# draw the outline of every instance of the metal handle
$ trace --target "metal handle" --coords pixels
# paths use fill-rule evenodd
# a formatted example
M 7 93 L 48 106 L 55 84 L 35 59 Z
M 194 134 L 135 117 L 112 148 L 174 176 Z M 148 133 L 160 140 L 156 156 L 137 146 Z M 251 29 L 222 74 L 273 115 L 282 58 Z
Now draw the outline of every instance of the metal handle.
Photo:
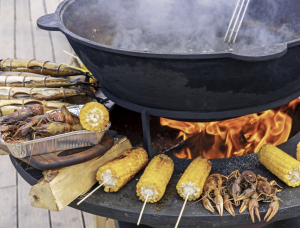
M 236 55 L 236 59 L 239 59 L 247 61 L 254 61 L 252 62 L 261 61 L 266 61 L 276 59 L 281 57 L 287 53 L 287 51 L 288 47 L 286 43 L 279 43 L 281 44 L 277 44 L 270 46 L 261 47 L 254 49 L 244 50 L 240 50 L 236 53 L 232 53 Z
M 57 14 L 55 13 L 51 13 L 53 14 L 48 14 L 41 17 L 37 20 L 37 26 L 42 29 L 49 31 L 60 31 L 60 23 L 61 23 L 59 18 Z

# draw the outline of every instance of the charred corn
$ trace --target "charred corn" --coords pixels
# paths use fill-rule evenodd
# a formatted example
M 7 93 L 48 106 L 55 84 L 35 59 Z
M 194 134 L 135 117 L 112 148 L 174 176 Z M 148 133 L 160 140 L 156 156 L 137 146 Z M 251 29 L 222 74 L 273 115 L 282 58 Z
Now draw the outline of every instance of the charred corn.
M 185 171 L 178 182 L 176 188 L 178 192 L 179 195 L 184 199 L 186 199 L 188 192 L 189 196 L 188 200 L 190 201 L 198 199 L 202 193 L 204 184 L 206 180 L 209 175 L 212 166 L 210 161 L 206 158 L 205 158 L 201 156 L 194 159 Z
M 101 184 L 105 181 L 104 187 L 104 191 L 109 192 L 116 192 L 132 179 L 133 177 L 147 165 L 148 161 L 148 156 L 145 150 L 141 148 L 136 149 L 131 149 L 124 152 L 120 156 L 113 160 L 107 163 L 99 169 L 96 175 L 96 179 L 100 182 L 98 183 Z
M 160 200 L 164 193 L 166 189 L 167 185 L 171 178 L 172 174 L 174 170 L 174 163 L 172 159 L 166 155 L 160 154 L 153 158 L 149 164 L 146 168 L 137 185 L 137 194 L 142 201 L 146 201 L 145 200 L 148 194 L 148 198 L 147 202 L 154 203 Z
M 265 144 L 267 145 L 262 146 L 259 152 L 258 156 L 260 163 L 261 163 L 270 171 L 280 179 L 290 186 L 295 187 L 300 185 L 300 162 L 295 159 L 283 151 L 276 147 L 270 144 Z

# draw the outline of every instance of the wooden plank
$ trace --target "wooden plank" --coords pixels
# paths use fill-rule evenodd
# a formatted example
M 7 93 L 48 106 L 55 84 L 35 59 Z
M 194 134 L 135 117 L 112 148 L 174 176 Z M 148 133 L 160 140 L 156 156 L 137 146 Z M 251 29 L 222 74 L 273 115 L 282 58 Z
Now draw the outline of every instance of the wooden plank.
M 83 214 L 85 226 L 85 228 L 95 228 L 97 227 L 94 227 L 94 223 L 93 218 L 94 215 L 89 213 L 83 212 L 82 212 Z
M 65 50 L 69 52 L 71 52 L 71 49 L 69 44 L 65 36 L 60 32 L 51 32 L 53 46 L 54 54 L 54 59 L 56 63 L 68 63 L 70 58 L 67 54 L 63 53 L 63 50 Z M 45 0 L 46 10 L 48 15 L 49 14 L 55 12 L 56 9 L 60 2 L 61 1 L 53 0 Z
M 34 57 L 34 52 L 32 32 L 31 22 L 30 18 L 29 7 L 29 0 L 16 0 L 16 57 L 18 58 L 29 59 L 33 59 Z
M 10 58 L 15 57 L 15 52 L 14 47 L 15 49 L 14 34 L 14 21 L 15 23 L 14 16 L 14 1 L 10 0 L 11 1 L 0 0 L 0 52 L 0 59 Z
M 54 58 L 52 50 L 52 43 L 50 37 L 50 33 L 47 31 L 38 28 L 36 23 L 39 17 L 40 17 L 46 14 L 43 1 L 39 0 L 30 0 L 30 9 L 32 24 L 33 34 L 33 38 L 35 49 L 35 58 L 42 61 L 54 61 Z
M 68 227 L 73 228 L 84 228 L 81 213 L 81 211 L 68 207 L 65 208 L 65 209 L 59 212 L 55 212 L 51 211 L 50 213 L 51 221 L 51 227 L 54 228 L 64 228 Z
M 31 202 L 31 205 L 35 207 L 43 208 L 55 211 L 60 211 L 79 196 L 87 192 L 97 181 L 95 177 L 98 170 L 101 166 L 115 158 L 125 151 L 131 148 L 131 144 L 127 138 L 123 137 L 108 151 L 104 155 L 94 159 L 87 162 L 68 167 L 63 168 L 58 170 L 54 170 L 44 171 L 44 179 L 32 187 L 29 193 L 29 197 Z
M 0 149 L 0 155 L 9 155 L 7 152 Z
M 107 218 L 99 216 L 94 215 L 93 217 L 94 221 L 94 228 L 116 228 L 116 226 L 114 220 L 112 219 Z
M 116 222 L 112 219 L 109 219 L 104 217 L 98 216 L 84 212 L 83 212 L 85 227 L 86 228 L 116 228 L 115 223 Z
M 0 188 L 0 208 L 2 208 L 0 219 L 0 227 L 7 228 L 17 228 L 17 199 L 16 194 L 17 188 L 15 185 L 14 187 Z
M 0 188 L 11 186 L 16 186 L 16 171 L 11 162 L 9 156 L 1 156 L 0 159 Z
M 50 228 L 49 219 L 49 215 L 48 210 L 36 209 L 38 208 L 31 207 L 30 202 L 28 198 L 28 193 L 31 187 L 26 181 L 25 182 L 21 176 L 18 176 L 18 227 L 21 228 L 30 228 L 37 227 Z

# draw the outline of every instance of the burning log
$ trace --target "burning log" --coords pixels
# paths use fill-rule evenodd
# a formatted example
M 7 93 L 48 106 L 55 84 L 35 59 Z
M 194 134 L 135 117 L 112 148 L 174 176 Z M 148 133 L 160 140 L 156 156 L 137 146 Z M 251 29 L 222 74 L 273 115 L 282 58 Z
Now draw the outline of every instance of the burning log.
M 44 178 L 40 180 L 37 184 L 32 187 L 29 193 L 29 196 L 31 204 L 34 207 L 42 208 L 54 211 L 59 211 L 69 204 L 79 196 L 84 194 L 97 182 L 96 177 L 97 170 L 103 165 L 109 161 L 117 157 L 122 153 L 132 147 L 130 141 L 125 137 L 120 139 L 118 143 L 114 146 L 102 156 L 87 162 L 72 166 L 63 168 L 58 170 L 51 170 L 43 172 Z

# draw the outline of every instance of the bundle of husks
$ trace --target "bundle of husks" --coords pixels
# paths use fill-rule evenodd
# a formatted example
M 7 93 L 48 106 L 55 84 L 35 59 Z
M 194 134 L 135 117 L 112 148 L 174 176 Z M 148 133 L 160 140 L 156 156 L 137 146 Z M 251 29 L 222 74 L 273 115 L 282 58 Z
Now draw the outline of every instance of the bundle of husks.
M 28 73 L 20 73 L 22 74 L 31 74 L 28 76 L 29 75 L 24 76 L 17 72 L 16 71 L 16 75 L 5 75 L 8 73 L 4 72 L 0 72 L 0 86 L 13 87 L 36 87 L 57 88 L 75 85 L 83 83 L 78 80 L 71 80 L 67 78 L 60 78 L 47 76 L 39 75 Z
M 16 87 L 0 87 L 0 99 L 6 100 L 21 99 L 27 99 L 48 100 L 64 99 L 66 98 L 76 96 L 88 96 L 92 97 L 94 96 L 91 92 L 86 90 L 82 90 L 78 88 L 74 89 L 68 88 L 38 88 Z
M 0 69 L 1 71 L 16 72 L 25 72 L 38 74 L 45 75 L 55 76 L 58 77 L 63 76 L 84 75 L 87 71 L 63 64 L 60 64 L 54 63 L 47 61 L 39 61 L 34 59 L 30 60 L 22 59 L 8 58 L 4 60 L 0 59 Z
M 44 114 L 44 110 L 43 106 L 39 104 L 35 104 L 27 109 L 22 109 L 15 112 L 9 115 L 4 117 L 0 122 L 0 126 L 1 138 L 6 142 L 10 143 L 17 142 L 17 143 L 31 140 L 55 135 L 79 130 L 83 130 L 83 128 L 78 117 L 72 113 L 63 105 L 61 109 L 61 112 L 57 111 L 49 114 Z
M 26 100 L 38 100 L 43 101 L 45 111 L 61 108 L 63 104 L 70 107 L 70 103 L 77 104 L 83 104 L 90 101 L 95 97 L 94 92 L 97 87 L 98 81 L 90 74 L 86 70 L 63 64 L 58 64 L 47 61 L 16 59 L 6 58 L 8 59 L 0 59 L 0 116 L 10 115 L 14 111 L 19 110 L 21 105 L 23 109 L 28 107 L 28 103 L 32 104 L 33 103 Z M 52 100 L 63 100 L 68 103 L 64 103 L 52 102 Z M 16 103 L 13 104 L 9 103 L 13 99 Z M 50 101 L 46 106 L 44 101 Z M 22 99 L 21 104 L 18 100 Z M 48 109 L 47 107 L 52 107 Z

